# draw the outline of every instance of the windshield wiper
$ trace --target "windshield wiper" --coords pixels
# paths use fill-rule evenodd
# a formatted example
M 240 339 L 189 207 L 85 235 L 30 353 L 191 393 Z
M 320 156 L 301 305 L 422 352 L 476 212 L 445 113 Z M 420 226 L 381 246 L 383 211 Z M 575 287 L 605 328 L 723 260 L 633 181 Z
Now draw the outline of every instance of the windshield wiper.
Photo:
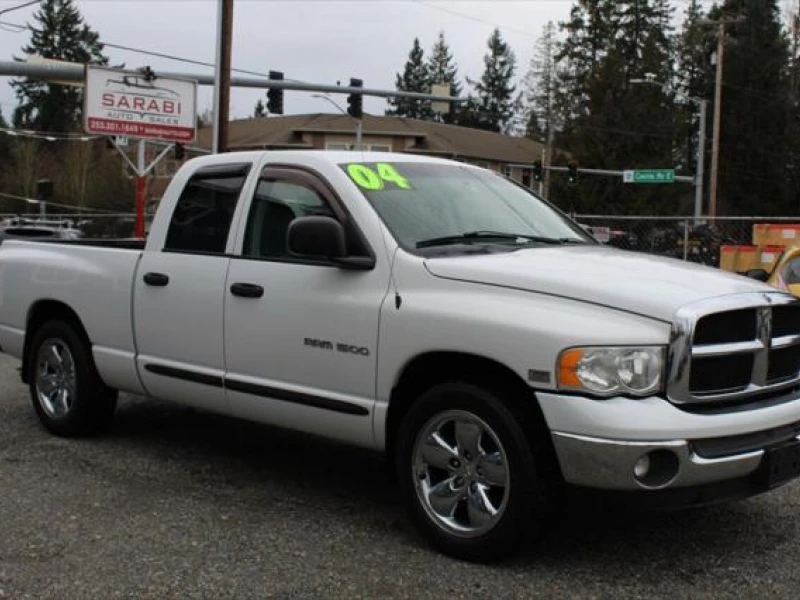
M 439 246 L 467 243 L 477 240 L 520 240 L 524 242 L 533 242 L 559 245 L 573 243 L 581 244 L 586 243 L 578 238 L 554 238 L 525 234 L 519 234 L 503 232 L 487 231 L 475 231 L 462 234 L 428 239 L 417 242 L 416 247 L 418 249 Z

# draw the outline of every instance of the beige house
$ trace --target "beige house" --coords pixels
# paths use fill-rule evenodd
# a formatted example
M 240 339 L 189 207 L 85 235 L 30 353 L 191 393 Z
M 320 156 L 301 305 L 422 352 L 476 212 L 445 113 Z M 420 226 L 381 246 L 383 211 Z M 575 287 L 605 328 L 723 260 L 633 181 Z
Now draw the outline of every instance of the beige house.
M 366 150 L 419 154 L 459 160 L 501 172 L 526 185 L 531 186 L 531 169 L 508 166 L 528 164 L 542 158 L 543 144 L 529 139 L 444 124 L 391 116 L 364 115 L 362 123 L 362 147 Z M 300 115 L 254 118 L 232 121 L 229 125 L 229 150 L 288 149 L 342 150 L 354 148 L 356 141 L 356 121 L 348 116 L 325 114 Z M 210 149 L 212 132 L 210 128 L 203 128 L 198 132 L 197 147 Z
M 542 157 L 544 147 L 542 143 L 525 138 L 509 136 L 492 132 L 400 117 L 364 115 L 362 122 L 362 147 L 366 150 L 418 154 L 458 160 L 500 172 L 529 187 L 538 185 L 532 178 L 531 169 L 518 166 L 531 164 Z M 230 151 L 245 150 L 282 150 L 295 149 L 318 150 L 339 150 L 352 149 L 356 142 L 356 121 L 347 115 L 316 114 L 276 116 L 236 120 L 229 123 L 229 147 Z M 171 178 L 181 163 L 170 154 L 155 167 L 147 188 L 148 210 L 153 211 Z M 185 153 L 186 158 L 211 151 L 212 127 L 203 127 L 198 132 L 197 140 Z M 148 150 L 148 162 L 161 150 L 157 146 Z

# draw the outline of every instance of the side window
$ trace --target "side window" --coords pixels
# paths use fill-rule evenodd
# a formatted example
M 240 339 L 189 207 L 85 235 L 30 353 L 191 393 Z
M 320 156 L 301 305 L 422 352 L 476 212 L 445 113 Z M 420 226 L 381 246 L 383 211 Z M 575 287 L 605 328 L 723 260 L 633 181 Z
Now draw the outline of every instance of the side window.
M 796 258 L 789 261 L 789 262 L 784 268 L 782 276 L 787 285 L 794 285 L 800 283 L 800 258 Z
M 167 235 L 165 250 L 191 252 L 224 253 L 232 219 L 240 193 L 246 178 L 246 174 L 240 171 L 231 175 L 199 174 L 189 180 L 176 205 Z
M 289 224 L 295 217 L 310 216 L 335 216 L 329 205 L 319 193 L 309 186 L 297 182 L 278 179 L 262 179 L 258 184 L 249 213 L 244 241 L 243 256 L 263 258 L 289 258 L 286 240 Z

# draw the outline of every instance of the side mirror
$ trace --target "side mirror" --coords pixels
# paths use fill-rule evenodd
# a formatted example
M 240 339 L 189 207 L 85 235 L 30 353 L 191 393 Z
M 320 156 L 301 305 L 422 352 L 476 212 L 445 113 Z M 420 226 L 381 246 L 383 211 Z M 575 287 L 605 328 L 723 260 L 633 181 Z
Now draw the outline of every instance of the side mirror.
M 346 240 L 343 226 L 333 218 L 322 216 L 307 216 L 295 218 L 289 225 L 287 236 L 287 244 L 290 255 L 302 258 L 311 258 L 329 260 L 344 269 L 363 270 L 372 269 L 375 265 L 375 258 L 369 257 L 347 256 Z
M 310 257 L 328 259 L 340 258 L 346 255 L 346 247 L 344 230 L 340 223 L 333 218 L 320 216 L 296 217 L 289 225 L 287 236 L 288 251 L 291 255 L 299 257 Z
M 762 269 L 752 269 L 745 271 L 744 276 L 760 281 L 764 282 L 768 281 L 770 275 L 766 270 Z

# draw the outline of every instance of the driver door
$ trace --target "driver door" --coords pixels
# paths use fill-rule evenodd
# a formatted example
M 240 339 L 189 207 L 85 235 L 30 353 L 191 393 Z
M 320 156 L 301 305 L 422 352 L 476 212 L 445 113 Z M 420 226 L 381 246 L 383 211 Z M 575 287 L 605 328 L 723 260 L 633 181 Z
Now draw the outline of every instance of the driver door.
M 310 260 L 291 256 L 287 249 L 287 231 L 292 219 L 304 216 L 328 216 L 341 221 L 349 235 L 349 253 L 372 252 L 356 231 L 345 208 L 322 179 L 299 168 L 266 168 L 262 173 L 247 212 L 243 240 L 231 260 L 228 272 L 225 309 L 226 394 L 234 414 L 250 419 L 365 444 L 372 445 L 372 412 L 374 404 L 379 313 L 389 287 L 388 267 L 381 262 L 369 271 L 344 270 L 324 260 Z

